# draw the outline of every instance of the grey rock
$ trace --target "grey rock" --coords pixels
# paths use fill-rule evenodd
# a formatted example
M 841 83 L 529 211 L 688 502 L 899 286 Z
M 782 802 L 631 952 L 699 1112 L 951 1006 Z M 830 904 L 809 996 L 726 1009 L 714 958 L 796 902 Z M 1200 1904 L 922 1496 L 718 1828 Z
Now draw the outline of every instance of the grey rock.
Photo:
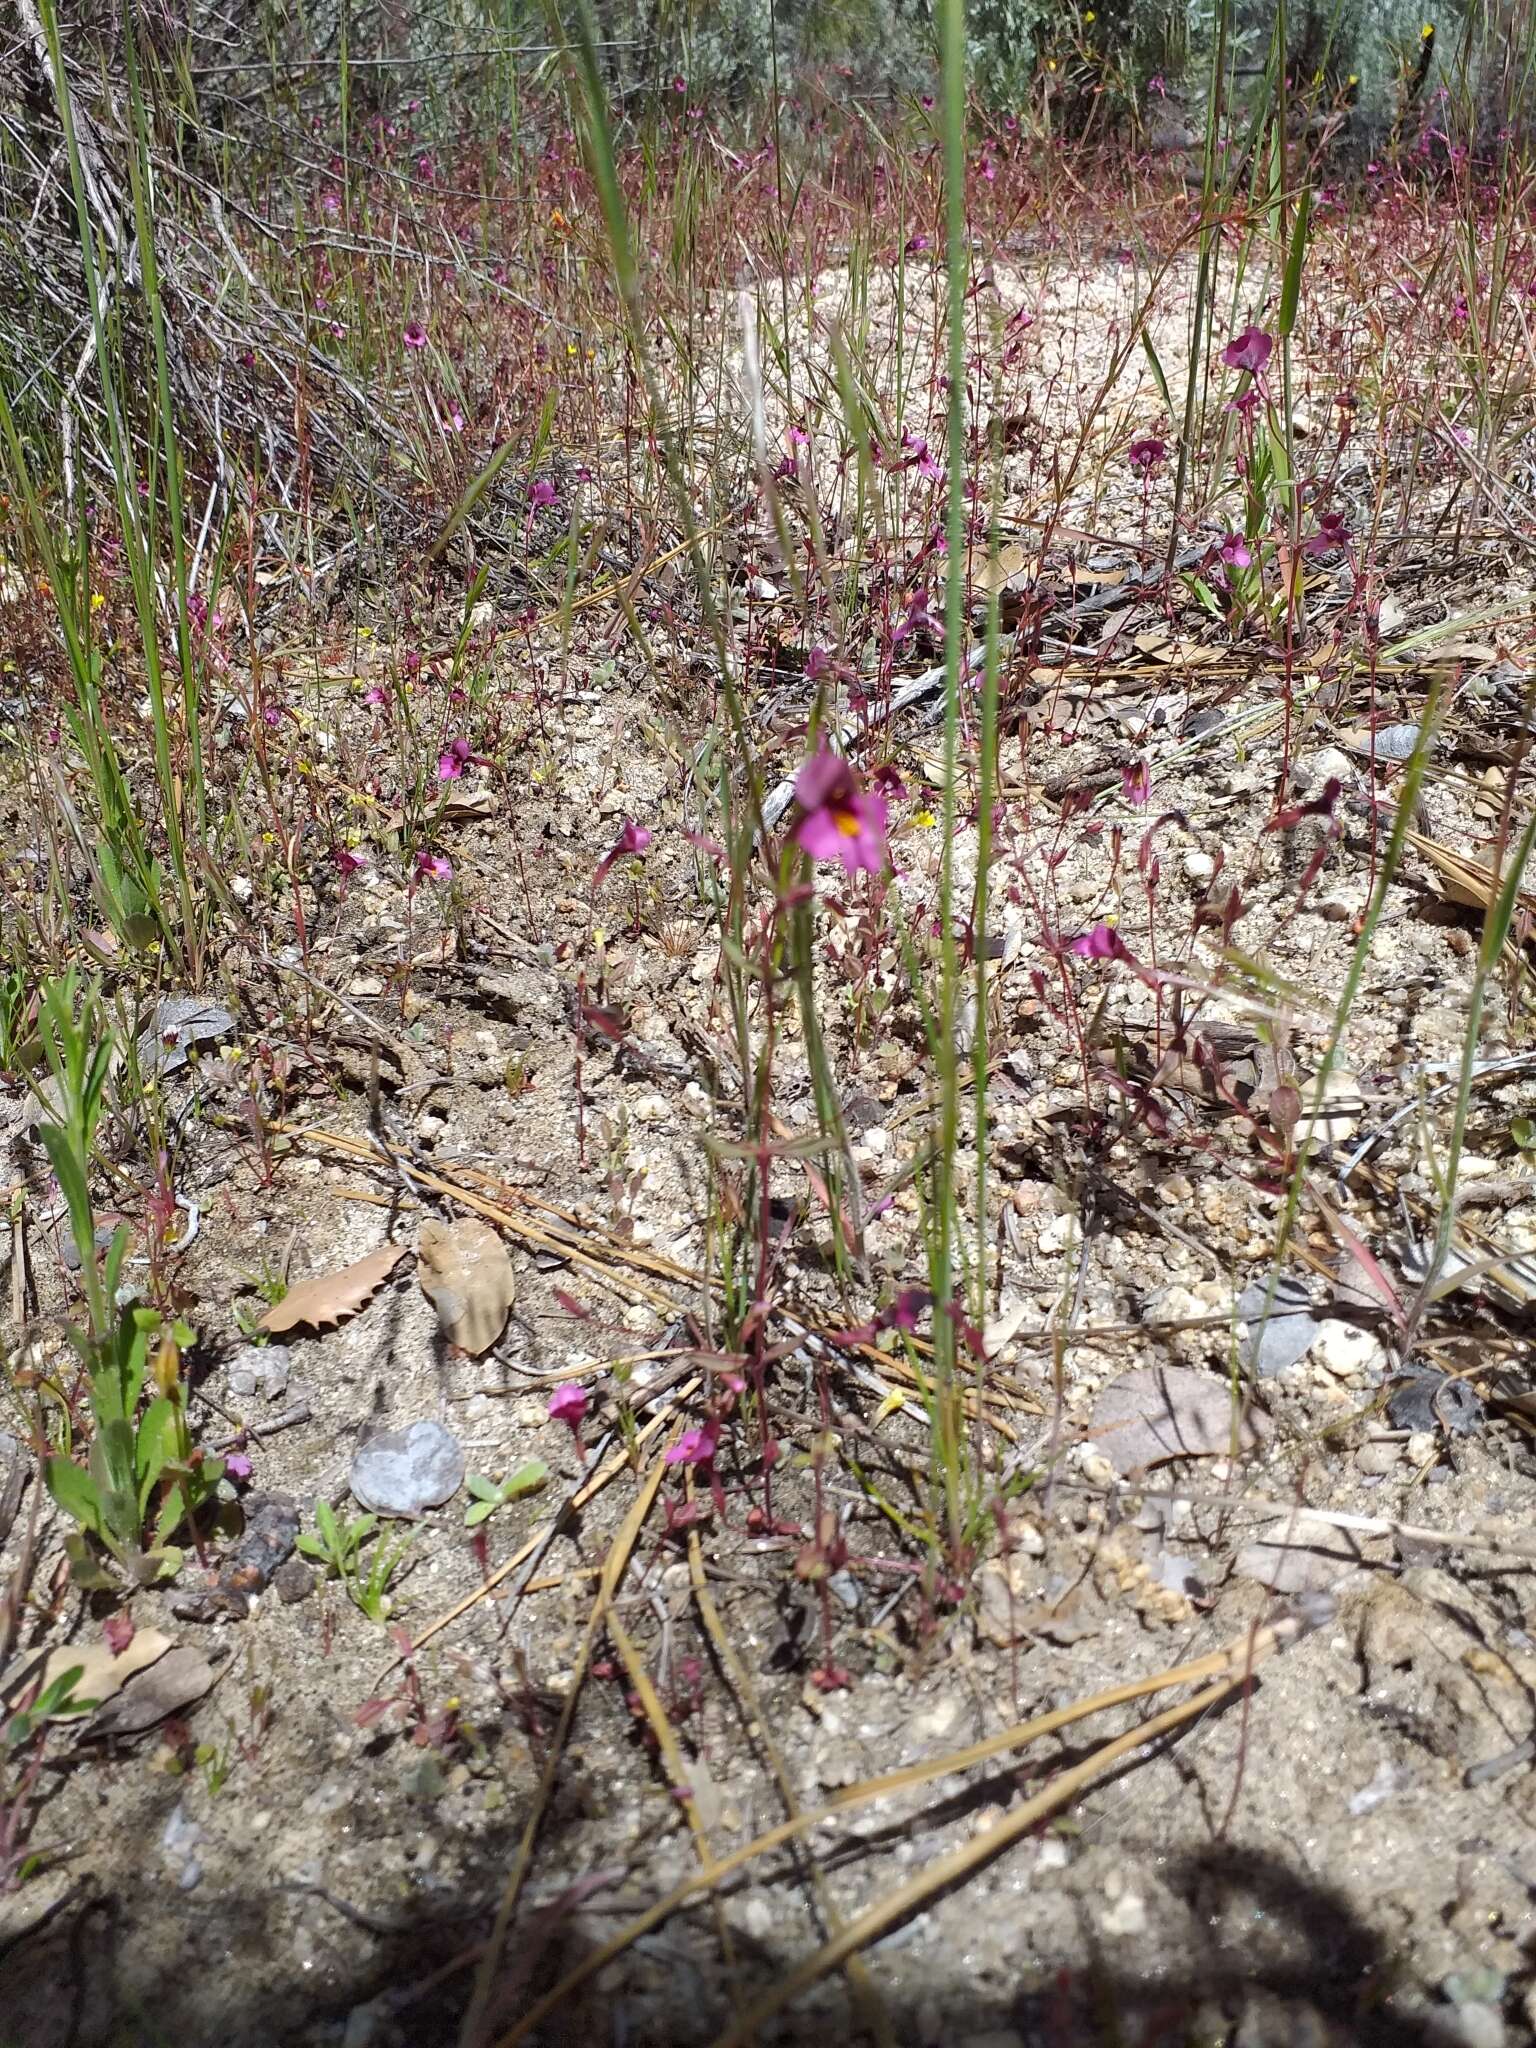
M 1442 1430 L 1451 1435 L 1470 1435 L 1480 1430 L 1486 1417 L 1483 1400 L 1468 1382 L 1416 1366 L 1399 1379 L 1388 1399 L 1386 1413 L 1393 1426 L 1416 1432 Z
M 192 996 L 166 996 L 157 1005 L 137 1043 L 137 1055 L 140 1072 L 145 1076 L 169 1074 L 186 1064 L 189 1048 L 235 1035 L 235 1019 L 225 1007 Z
M 274 1573 L 271 1583 L 283 1605 L 297 1604 L 312 1595 L 315 1584 L 315 1573 L 298 1558 L 292 1558 Z
M 457 1438 L 440 1422 L 425 1420 L 374 1436 L 359 1448 L 351 1464 L 350 1483 L 352 1494 L 365 1509 L 386 1516 L 413 1518 L 447 1501 L 461 1487 L 465 1474 L 465 1454 Z
M 276 1344 L 265 1346 L 246 1346 L 234 1355 L 227 1370 L 227 1385 L 230 1395 L 245 1398 L 262 1397 L 269 1401 L 279 1399 L 288 1388 L 293 1355 L 287 1345 Z
M 1277 1377 L 1302 1361 L 1322 1326 L 1311 1314 L 1311 1298 L 1305 1283 L 1295 1276 L 1282 1275 L 1276 1284 L 1267 1317 L 1264 1310 L 1269 1294 L 1268 1278 L 1252 1283 L 1236 1302 L 1237 1315 L 1248 1327 L 1245 1361 L 1262 1378 Z

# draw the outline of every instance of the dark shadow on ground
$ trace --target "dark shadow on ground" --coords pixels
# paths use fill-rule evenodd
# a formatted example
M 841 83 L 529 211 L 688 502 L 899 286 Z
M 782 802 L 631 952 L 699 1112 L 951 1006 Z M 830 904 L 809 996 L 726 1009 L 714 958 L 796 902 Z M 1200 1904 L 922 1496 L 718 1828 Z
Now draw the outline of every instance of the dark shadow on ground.
M 1014 1986 L 981 1985 L 940 1969 L 924 1974 L 921 2016 L 886 1992 L 892 2035 L 901 2048 L 951 2048 L 990 2037 L 1013 2048 L 1218 2048 L 1240 2040 L 1248 2048 L 1451 2048 L 1465 2038 L 1446 2017 L 1393 2005 L 1394 1988 L 1409 1990 L 1409 1960 L 1391 1955 L 1339 1892 L 1302 1875 L 1279 1858 L 1219 1845 L 1159 1868 L 1158 1878 L 1210 1937 L 1200 1966 L 1140 1979 L 1106 1954 L 1084 1922 L 1070 1953 L 1031 1957 Z M 150 1924 L 145 1897 L 131 1903 L 86 1888 L 44 1925 L 0 1953 L 0 2048 L 242 2048 L 260 2042 L 288 2048 L 456 2048 L 471 1975 L 465 1967 L 440 1976 L 489 1926 L 488 1897 L 436 1899 L 429 1908 L 363 1927 L 321 1894 L 307 1895 L 322 1929 L 328 1915 L 372 1939 L 372 1956 L 349 1982 L 315 1983 L 273 1948 L 258 2011 L 212 1961 L 206 1939 L 184 1942 L 195 1902 L 165 1890 Z M 713 2041 L 731 2017 L 725 1992 L 679 1958 L 665 2006 L 657 2001 L 668 1948 L 664 1925 L 630 1992 L 586 1987 L 533 2037 L 535 2048 L 692 2048 Z M 621 1921 L 608 1913 L 581 1923 L 534 1916 L 514 1929 L 497 2009 L 499 2031 Z M 267 1923 L 276 1893 L 229 1901 L 224 1927 L 230 1966 Z M 826 2048 L 829 2017 L 824 2001 L 819 2012 L 784 2015 L 763 2033 L 762 2042 Z M 796 1957 L 743 1940 L 738 1958 L 745 1992 L 754 1996 Z M 831 2024 L 848 2048 L 865 2038 L 851 2010 Z M 911 1977 L 911 1951 L 893 1956 L 896 1972 Z M 870 1959 L 877 1983 L 886 1977 L 877 1948 Z

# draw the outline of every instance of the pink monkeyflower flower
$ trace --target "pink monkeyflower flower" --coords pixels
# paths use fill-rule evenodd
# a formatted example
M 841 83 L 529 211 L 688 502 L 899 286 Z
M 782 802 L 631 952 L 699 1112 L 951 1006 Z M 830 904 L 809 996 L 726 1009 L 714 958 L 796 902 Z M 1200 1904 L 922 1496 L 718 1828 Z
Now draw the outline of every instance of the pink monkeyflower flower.
M 873 787 L 886 800 L 903 800 L 909 794 L 897 764 L 888 761 L 879 765 L 872 771 L 870 779 Z
M 469 742 L 462 738 L 455 738 L 446 749 L 440 753 L 436 778 L 440 781 L 450 781 L 459 779 L 463 776 L 466 766 L 473 758 Z
M 558 1387 L 551 1395 L 547 1405 L 547 1412 L 550 1418 L 578 1429 L 588 1413 L 591 1400 L 586 1389 L 577 1383 L 571 1382 Z
M 672 80 L 672 90 L 679 95 L 684 95 L 687 91 L 687 85 L 686 78 L 680 74 L 674 76 Z
M 1232 532 L 1226 535 L 1220 547 L 1220 561 L 1230 568 L 1245 569 L 1252 566 L 1253 556 L 1245 537 L 1239 533 Z
M 1246 419 L 1250 419 L 1260 405 L 1260 393 L 1254 385 L 1250 384 L 1228 403 L 1228 409 Z
M 552 1421 L 564 1423 L 570 1430 L 579 1455 L 585 1456 L 582 1433 L 583 1423 L 590 1406 L 590 1398 L 586 1389 L 577 1383 L 567 1383 L 554 1390 L 547 1405 L 547 1414 Z
M 1125 801 L 1133 808 L 1144 808 L 1150 800 L 1151 792 L 1150 766 L 1144 759 L 1130 763 L 1122 769 L 1122 793 Z
M 375 684 L 365 692 L 362 700 L 364 704 L 373 707 L 381 707 L 387 703 L 387 693 L 381 685 Z
M 556 502 L 557 494 L 554 484 L 548 479 L 540 478 L 529 482 L 527 494 L 531 506 L 543 508 L 551 506 Z
M 321 205 L 326 214 L 335 215 L 340 209 L 340 196 L 336 191 L 328 190 L 322 196 Z
M 929 251 L 933 246 L 932 237 L 926 234 L 918 233 L 909 238 L 905 245 L 905 254 L 910 255 L 917 255 Z
M 915 591 L 907 603 L 904 615 L 892 633 L 892 647 L 901 645 L 905 640 L 921 630 L 936 639 L 942 639 L 944 631 L 943 621 L 931 611 L 928 589 L 924 588 Z
M 793 840 L 815 860 L 840 860 L 849 877 L 861 869 L 878 872 L 885 861 L 887 808 L 882 796 L 860 791 L 853 769 L 844 759 L 823 748 L 804 765 L 796 781 L 795 796 L 804 814 L 792 833 Z
M 654 836 L 651 831 L 626 818 L 616 841 L 598 864 L 593 877 L 593 887 L 597 886 L 620 858 L 643 854 L 652 842 Z
M 1302 550 L 1307 556 L 1316 557 L 1346 546 L 1350 537 L 1343 513 L 1331 512 L 1321 516 L 1318 532 L 1302 542 Z
M 684 1433 L 664 1454 L 664 1463 L 671 1465 L 691 1465 L 707 1467 L 712 1464 L 718 1448 L 720 1425 L 713 1420 Z
M 423 154 L 417 159 L 417 170 L 419 178 L 425 182 L 433 182 L 435 175 L 434 166 L 430 156 Z
M 454 871 L 451 862 L 444 856 L 423 850 L 416 855 L 415 872 L 417 880 L 430 880 L 446 881 L 451 880 Z
M 1084 958 L 1098 960 L 1107 959 L 1130 960 L 1132 957 L 1112 925 L 1101 920 L 1097 925 L 1070 941 L 1066 949 L 1070 953 Z
M 1273 350 L 1273 338 L 1269 333 L 1256 326 L 1250 326 L 1224 348 L 1222 355 L 1223 362 L 1227 367 L 1247 371 L 1254 375 L 1262 374 L 1267 365 Z
M 253 1465 L 251 1459 L 243 1453 L 233 1452 L 224 1456 L 224 1475 L 233 1481 L 246 1483 L 253 1475 Z
M 412 320 L 404 328 L 402 338 L 405 346 L 410 349 L 419 350 L 425 347 L 427 340 L 427 334 L 423 324 L 416 320 Z
M 932 481 L 941 480 L 943 472 L 931 454 L 926 439 L 905 431 L 903 435 L 903 448 L 909 451 L 907 467 L 915 467 L 920 475 Z
M 910 1334 L 916 1330 L 919 1316 L 932 1306 L 933 1296 L 927 1289 L 910 1288 L 901 1291 L 877 1319 L 877 1327 L 893 1328 Z
M 1143 436 L 1133 440 L 1129 448 L 1127 458 L 1132 469 L 1148 474 L 1165 459 L 1167 452 L 1166 444 L 1156 436 Z

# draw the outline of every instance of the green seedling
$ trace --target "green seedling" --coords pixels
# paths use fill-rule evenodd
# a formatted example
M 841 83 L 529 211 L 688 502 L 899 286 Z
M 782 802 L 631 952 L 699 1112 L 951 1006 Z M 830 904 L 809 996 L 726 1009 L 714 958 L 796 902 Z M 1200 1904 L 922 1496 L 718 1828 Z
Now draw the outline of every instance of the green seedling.
M 118 1302 L 127 1234 L 120 1228 L 98 1265 L 90 1174 L 107 1081 L 115 1064 L 115 1045 L 94 986 L 80 994 L 73 973 L 44 987 L 38 1029 L 51 1078 L 36 1089 L 47 1113 L 39 1132 L 65 1200 L 80 1267 L 88 1323 L 70 1334 L 87 1376 L 93 1439 L 84 1469 L 62 1452 L 47 1457 L 43 1473 L 51 1496 L 79 1526 L 65 1541 L 73 1577 L 84 1588 L 112 1587 L 118 1583 L 106 1560 L 139 1585 L 176 1575 L 183 1553 L 169 1542 L 185 1522 L 192 1524 L 215 1493 L 224 1465 L 193 1450 L 184 1410 L 179 1358 L 195 1336 L 182 1322 L 168 1322 L 153 1308 Z M 141 1410 L 153 1359 L 154 1392 Z
M 409 1534 L 393 1541 L 381 1540 L 364 1564 L 363 1549 L 379 1528 L 379 1517 L 367 1512 L 341 1524 L 329 1504 L 323 1500 L 316 1503 L 315 1518 L 318 1533 L 299 1536 L 298 1551 L 324 1565 L 329 1575 L 339 1579 L 350 1600 L 370 1620 L 382 1624 L 394 1608 L 388 1588 L 413 1542 Z
M 533 1459 L 526 1462 L 498 1483 L 477 1475 L 468 1476 L 467 1487 L 473 1499 L 466 1512 L 465 1527 L 477 1527 L 504 1506 L 541 1488 L 549 1477 L 548 1467 L 542 1460 Z
M 83 1676 L 83 1666 L 77 1665 L 66 1669 L 41 1690 L 31 1702 L 16 1709 L 0 1727 L 0 1738 L 7 1753 L 13 1755 L 24 1746 L 50 1722 L 81 1717 L 92 1713 L 100 1702 L 95 1700 L 76 1698 L 75 1689 Z

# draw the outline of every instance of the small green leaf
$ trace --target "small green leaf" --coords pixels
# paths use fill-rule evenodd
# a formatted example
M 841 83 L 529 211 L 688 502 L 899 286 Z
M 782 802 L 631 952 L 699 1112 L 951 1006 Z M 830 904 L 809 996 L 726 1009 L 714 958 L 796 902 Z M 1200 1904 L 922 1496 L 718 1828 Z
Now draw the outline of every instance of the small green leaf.
M 103 1533 L 103 1516 L 97 1488 L 89 1474 L 61 1455 L 47 1459 L 44 1470 L 45 1482 L 50 1495 L 62 1509 L 85 1528 L 99 1535 Z
M 465 1527 L 472 1528 L 487 1520 L 495 1511 L 499 1503 L 496 1499 L 480 1499 L 466 1509 Z
M 539 1459 L 531 1459 L 522 1465 L 502 1483 L 501 1496 L 504 1500 L 511 1501 L 544 1486 L 549 1477 L 549 1469 L 546 1463 Z

